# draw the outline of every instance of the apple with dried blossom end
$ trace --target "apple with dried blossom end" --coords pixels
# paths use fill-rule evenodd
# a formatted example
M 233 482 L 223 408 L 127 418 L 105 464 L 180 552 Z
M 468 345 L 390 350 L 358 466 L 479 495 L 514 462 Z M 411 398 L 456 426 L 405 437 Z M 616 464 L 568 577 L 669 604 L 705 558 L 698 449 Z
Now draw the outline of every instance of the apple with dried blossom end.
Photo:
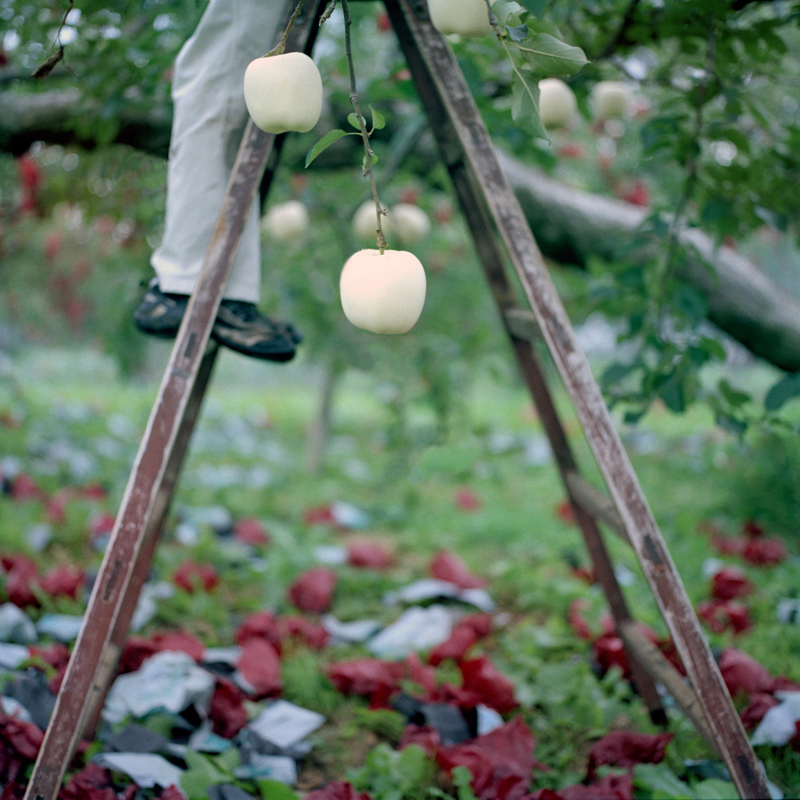
M 436 30 L 445 35 L 452 34 L 457 34 L 465 38 L 481 38 L 492 32 L 486 0 L 428 0 L 428 9 L 432 25 Z
M 252 61 L 245 70 L 244 81 L 244 96 L 248 111 L 257 126 L 268 133 L 280 134 L 288 131 L 307 132 L 317 124 L 321 113 L 323 96 L 322 80 L 318 67 L 308 55 L 298 52 L 290 52 L 277 55 L 261 57 Z
M 566 128 L 574 118 L 577 108 L 577 102 L 573 91 L 565 82 L 557 78 L 546 78 L 539 82 L 540 97 L 539 102 L 539 115 L 543 126 L 548 129 Z
M 382 253 L 377 249 L 364 249 L 353 254 L 344 265 L 340 278 L 340 294 L 343 311 L 348 320 L 356 327 L 375 333 L 386 334 L 400 334 L 408 332 L 416 323 L 423 309 L 426 293 L 426 278 L 424 269 L 420 261 L 409 251 L 387 249 Z

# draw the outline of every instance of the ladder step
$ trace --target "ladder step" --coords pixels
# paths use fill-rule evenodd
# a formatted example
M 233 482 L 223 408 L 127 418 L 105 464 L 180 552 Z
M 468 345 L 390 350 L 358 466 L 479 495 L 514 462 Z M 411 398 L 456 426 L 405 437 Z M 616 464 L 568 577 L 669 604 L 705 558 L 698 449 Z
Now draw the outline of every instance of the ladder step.
M 507 329 L 516 338 L 529 341 L 542 340 L 542 333 L 540 327 L 533 311 L 517 307 L 504 310 L 504 317 Z
M 630 539 L 619 515 L 611 500 L 590 484 L 577 471 L 568 470 L 563 474 L 572 500 L 581 508 L 597 520 L 605 524 L 624 541 L 630 545 Z

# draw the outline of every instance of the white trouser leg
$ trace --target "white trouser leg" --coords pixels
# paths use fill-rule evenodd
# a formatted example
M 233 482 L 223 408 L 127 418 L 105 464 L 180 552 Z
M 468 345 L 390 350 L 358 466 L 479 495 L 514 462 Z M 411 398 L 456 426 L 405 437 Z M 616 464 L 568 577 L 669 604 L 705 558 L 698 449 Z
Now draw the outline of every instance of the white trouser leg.
M 150 258 L 163 292 L 190 294 L 194 289 L 221 207 L 247 118 L 242 87 L 244 71 L 251 60 L 268 52 L 275 44 L 285 4 L 282 0 L 210 0 L 196 31 L 183 46 L 175 63 L 172 91 L 174 110 L 168 168 L 165 228 L 163 240 Z M 226 298 L 258 303 L 260 287 L 260 239 L 258 202 L 254 202 L 248 217 L 225 291 Z

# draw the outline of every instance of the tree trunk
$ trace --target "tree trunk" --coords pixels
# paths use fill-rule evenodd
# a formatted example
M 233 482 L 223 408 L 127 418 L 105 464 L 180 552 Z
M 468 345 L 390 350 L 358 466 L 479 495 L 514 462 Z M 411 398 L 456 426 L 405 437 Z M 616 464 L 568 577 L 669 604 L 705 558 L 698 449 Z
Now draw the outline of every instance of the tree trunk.
M 680 235 L 688 254 L 678 276 L 702 294 L 708 307 L 708 319 L 759 357 L 788 372 L 800 371 L 800 299 L 788 295 L 743 257 L 727 247 L 716 247 L 710 237 L 696 229 L 686 229 Z M 612 258 L 620 241 L 629 242 L 647 215 L 647 210 L 618 200 L 573 189 L 500 152 L 501 161 L 543 253 L 556 262 L 584 266 L 591 255 Z M 24 153 L 34 141 L 80 145 L 88 149 L 107 142 L 92 141 L 90 119 L 94 108 L 81 103 L 79 89 L 50 90 L 39 94 L 0 96 L 0 150 L 16 154 Z M 170 114 L 164 108 L 144 116 L 124 112 L 112 143 L 120 143 L 163 157 L 168 153 Z M 643 247 L 634 257 L 643 261 L 654 254 Z M 85 135 L 75 134 L 75 122 L 80 117 Z
M 779 288 L 748 260 L 727 247 L 716 247 L 708 235 L 697 229 L 684 229 L 679 235 L 687 255 L 677 276 L 701 293 L 708 307 L 708 319 L 755 354 L 778 367 L 791 372 L 800 371 L 800 300 Z M 584 266 L 591 255 L 613 259 L 620 244 L 630 242 L 649 213 L 646 209 L 618 200 L 581 191 L 564 185 L 506 155 L 500 153 L 501 163 L 519 199 L 542 253 L 556 262 Z M 644 247 L 626 257 L 644 261 L 653 255 L 652 245 Z

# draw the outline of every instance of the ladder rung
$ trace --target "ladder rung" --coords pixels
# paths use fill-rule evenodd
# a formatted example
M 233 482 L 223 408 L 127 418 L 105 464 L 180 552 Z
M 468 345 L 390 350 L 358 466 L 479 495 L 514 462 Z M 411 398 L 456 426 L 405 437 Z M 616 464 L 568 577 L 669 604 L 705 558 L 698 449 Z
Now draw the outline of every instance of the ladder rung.
M 619 515 L 611 500 L 605 496 L 591 485 L 576 470 L 565 471 L 564 476 L 571 498 L 579 507 L 599 521 L 605 524 L 630 545 L 630 539 Z
M 504 310 L 504 316 L 507 328 L 514 337 L 528 341 L 542 339 L 542 333 L 533 311 L 516 307 Z

